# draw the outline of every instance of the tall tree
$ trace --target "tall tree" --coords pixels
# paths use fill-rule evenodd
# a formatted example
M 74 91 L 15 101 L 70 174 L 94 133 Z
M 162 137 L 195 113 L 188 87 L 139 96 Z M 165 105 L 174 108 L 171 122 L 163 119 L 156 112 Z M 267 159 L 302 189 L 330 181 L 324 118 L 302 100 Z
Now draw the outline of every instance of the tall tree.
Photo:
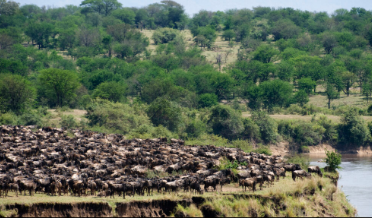
M 78 81 L 78 77 L 77 74 L 71 71 L 51 68 L 50 69 L 42 70 L 38 78 L 39 88 L 39 94 L 43 94 L 49 101 L 59 106 L 63 106 L 67 104 L 75 95 L 75 91 L 79 88 L 80 84 Z
M 27 105 L 29 103 L 33 100 L 34 96 L 34 92 L 29 81 L 23 77 L 19 75 L 14 75 L 6 74 L 1 76 L 0 81 L 0 101 L 3 108 L 0 109 L 10 110 L 16 113 L 21 112 Z
M 99 14 L 103 14 L 106 16 L 107 16 L 114 10 L 121 7 L 123 5 L 116 0 L 85 0 L 79 5 L 90 9 L 90 10 L 98 12 Z

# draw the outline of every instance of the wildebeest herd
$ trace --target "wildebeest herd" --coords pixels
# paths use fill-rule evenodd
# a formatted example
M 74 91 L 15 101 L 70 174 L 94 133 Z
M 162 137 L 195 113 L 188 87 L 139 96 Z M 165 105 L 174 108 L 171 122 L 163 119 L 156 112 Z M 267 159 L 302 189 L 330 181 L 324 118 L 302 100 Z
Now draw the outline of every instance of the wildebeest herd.
M 0 197 L 6 197 L 9 191 L 31 195 L 42 192 L 51 195 L 93 195 L 114 197 L 116 193 L 118 196 L 152 195 L 154 190 L 163 193 L 182 190 L 201 194 L 207 191 L 222 189 L 223 185 L 233 182 L 238 182 L 243 189 L 249 188 L 255 191 L 258 183 L 261 190 L 264 183 L 271 185 L 288 171 L 292 171 L 292 178 L 310 176 L 297 165 L 284 163 L 282 156 L 269 156 L 262 154 L 248 153 L 236 148 L 226 148 L 211 146 L 185 146 L 183 140 L 160 138 L 144 140 L 140 139 L 126 140 L 124 136 L 116 134 L 106 134 L 77 130 L 71 130 L 74 136 L 61 129 L 48 127 L 36 130 L 34 126 L 0 126 Z M 223 158 L 243 164 L 238 167 L 237 175 L 230 169 L 218 170 L 219 163 Z M 315 172 L 321 175 L 320 169 L 316 167 L 309 167 L 309 172 Z M 148 172 L 159 172 L 151 178 L 148 177 Z M 162 172 L 170 176 L 161 178 L 157 175 Z M 174 172 L 183 172 L 174 176 Z

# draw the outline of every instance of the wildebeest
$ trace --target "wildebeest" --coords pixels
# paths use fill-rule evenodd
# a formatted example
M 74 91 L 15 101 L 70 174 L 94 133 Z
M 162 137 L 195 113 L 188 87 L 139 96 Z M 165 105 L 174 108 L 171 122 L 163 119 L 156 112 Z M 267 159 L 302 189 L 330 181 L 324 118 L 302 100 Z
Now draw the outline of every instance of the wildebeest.
M 311 174 L 306 172 L 305 170 L 296 170 L 292 172 L 292 178 L 295 182 L 296 178 L 300 178 L 303 179 L 303 177 L 307 177 L 310 178 L 311 176 Z
M 323 175 L 320 168 L 318 167 L 320 166 L 309 166 L 308 169 L 308 173 L 313 173 L 311 172 L 317 173 L 321 178 Z
M 242 187 L 244 190 L 245 192 L 247 187 L 249 187 L 247 188 L 251 187 L 253 192 L 256 191 L 256 186 L 257 182 L 256 179 L 252 178 L 245 178 L 247 179 L 243 179 L 239 180 L 239 186 L 243 186 Z

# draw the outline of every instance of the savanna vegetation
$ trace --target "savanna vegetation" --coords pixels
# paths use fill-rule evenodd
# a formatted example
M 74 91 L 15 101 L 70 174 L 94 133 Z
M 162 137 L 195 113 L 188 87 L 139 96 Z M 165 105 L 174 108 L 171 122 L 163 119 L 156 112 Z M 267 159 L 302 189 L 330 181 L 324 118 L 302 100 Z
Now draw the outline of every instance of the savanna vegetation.
M 186 144 L 211 144 L 236 147 L 268 153 L 266 145 L 286 140 L 294 151 L 307 152 L 308 147 L 325 142 L 341 148 L 351 148 L 370 145 L 372 124 L 365 121 L 365 116 L 372 115 L 372 107 L 368 107 L 372 91 L 372 55 L 370 49 L 372 42 L 371 12 L 362 8 L 340 9 L 333 13 L 300 11 L 289 8 L 276 9 L 263 7 L 212 12 L 204 9 L 191 17 L 186 15 L 183 6 L 174 1 L 163 1 L 140 8 L 129 8 L 115 0 L 90 1 L 85 0 L 78 6 L 69 5 L 59 8 L 39 7 L 35 5 L 21 5 L 13 1 L 0 0 L 0 124 L 51 126 L 88 129 L 103 132 L 124 134 L 128 138 L 172 137 L 186 139 Z M 312 116 L 311 121 L 274 120 L 271 114 L 287 114 Z M 86 114 L 73 116 L 76 109 L 85 110 Z M 330 119 L 330 115 L 340 116 L 338 123 Z

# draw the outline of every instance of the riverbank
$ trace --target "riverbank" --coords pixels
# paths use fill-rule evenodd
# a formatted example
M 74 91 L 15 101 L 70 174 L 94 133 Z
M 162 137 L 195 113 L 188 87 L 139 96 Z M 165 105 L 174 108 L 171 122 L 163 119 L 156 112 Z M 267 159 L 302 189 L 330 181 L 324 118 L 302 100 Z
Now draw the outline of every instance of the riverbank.
M 322 217 L 333 216 L 356 216 L 356 211 L 349 203 L 344 194 L 330 179 L 325 176 L 321 178 L 315 175 L 310 179 L 293 181 L 289 172 L 286 177 L 269 186 L 265 183 L 263 190 L 243 192 L 241 188 L 235 183 L 223 187 L 223 192 L 208 192 L 201 195 L 194 195 L 190 193 L 180 192 L 176 194 L 159 194 L 155 192 L 153 196 L 140 196 L 123 198 L 116 196 L 114 199 L 94 196 L 75 197 L 71 196 L 50 196 L 43 194 L 37 194 L 33 196 L 22 196 L 16 197 L 12 191 L 9 197 L 0 199 L 0 217 L 14 217 L 49 216 L 58 217 L 73 216 L 77 217 L 82 216 L 86 217 L 99 216 L 116 216 L 120 217 L 135 216 L 152 216 L 156 217 L 167 216 L 183 217 L 188 216 L 237 216 L 241 217 L 254 216 L 267 216 L 271 217 L 284 216 L 318 216 Z
M 326 151 L 335 151 L 336 149 L 330 145 L 328 144 L 318 144 L 320 145 L 312 146 L 308 146 L 309 150 L 308 155 L 322 156 L 323 155 L 325 156 Z M 275 145 L 270 145 L 269 147 L 273 155 L 280 155 L 285 156 L 291 154 L 291 152 L 289 149 L 289 143 L 287 142 L 281 142 Z M 336 151 L 342 154 L 349 154 L 361 156 L 372 156 L 372 151 L 371 147 L 364 147 L 360 146 L 362 147 L 357 148 L 342 150 L 338 150 Z

